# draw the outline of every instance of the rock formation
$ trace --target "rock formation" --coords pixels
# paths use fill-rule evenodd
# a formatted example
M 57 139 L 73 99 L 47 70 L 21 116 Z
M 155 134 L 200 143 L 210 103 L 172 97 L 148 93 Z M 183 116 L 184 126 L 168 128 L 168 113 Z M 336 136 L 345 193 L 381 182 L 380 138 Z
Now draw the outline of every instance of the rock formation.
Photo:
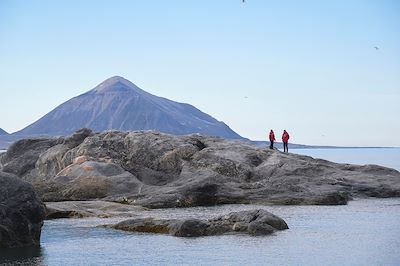
M 278 230 L 288 229 L 286 222 L 282 219 L 264 210 L 252 210 L 248 211 L 235 212 L 209 220 L 189 219 L 175 220 L 177 219 L 167 220 L 158 220 L 151 218 L 144 218 L 132 219 L 124 221 L 110 227 L 121 230 L 136 232 L 142 232 L 168 234 L 180 237 L 193 237 L 219 235 L 225 234 L 238 233 L 254 235 L 265 235 L 270 234 Z
M 40 241 L 41 228 L 45 217 L 45 206 L 37 197 L 31 185 L 12 174 L 6 173 L 0 171 L 0 248 L 9 248 L 39 245 Z
M 242 142 L 198 135 L 175 136 L 151 131 L 140 131 L 130 132 L 108 131 L 94 134 L 89 130 L 83 129 L 68 137 L 21 140 L 13 144 L 6 153 L 0 155 L 0 166 L 6 172 L 13 173 L 33 184 L 37 192 L 44 201 L 86 200 L 97 199 L 112 201 L 120 201 L 125 198 L 133 204 L 152 208 L 181 207 L 230 203 L 299 204 L 346 204 L 351 197 L 400 197 L 400 173 L 394 169 L 373 165 L 361 165 L 339 164 L 310 157 L 255 147 Z

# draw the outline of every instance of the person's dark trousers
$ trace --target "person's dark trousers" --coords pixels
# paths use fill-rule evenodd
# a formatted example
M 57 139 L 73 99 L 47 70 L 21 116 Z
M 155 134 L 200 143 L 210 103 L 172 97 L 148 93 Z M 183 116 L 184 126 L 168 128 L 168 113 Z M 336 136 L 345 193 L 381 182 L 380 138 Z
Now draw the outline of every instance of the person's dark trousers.
M 269 148 L 272 149 L 273 149 L 274 141 L 270 141 L 270 145 Z
M 284 152 L 288 152 L 288 142 L 283 142 L 284 150 Z

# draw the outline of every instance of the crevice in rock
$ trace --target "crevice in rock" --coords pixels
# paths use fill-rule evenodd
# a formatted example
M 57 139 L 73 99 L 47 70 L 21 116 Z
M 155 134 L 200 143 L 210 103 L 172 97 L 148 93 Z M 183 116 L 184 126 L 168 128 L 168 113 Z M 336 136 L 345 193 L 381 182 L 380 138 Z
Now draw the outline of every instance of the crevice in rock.
M 190 142 L 193 146 L 198 147 L 196 148 L 200 151 L 206 148 L 207 147 L 205 143 L 204 143 L 198 139 L 191 139 Z
M 256 220 L 259 216 L 259 209 L 250 220 L 249 223 L 250 223 Z
M 259 166 L 263 161 L 258 155 L 254 154 L 251 154 L 247 156 L 247 158 L 251 165 L 255 167 Z

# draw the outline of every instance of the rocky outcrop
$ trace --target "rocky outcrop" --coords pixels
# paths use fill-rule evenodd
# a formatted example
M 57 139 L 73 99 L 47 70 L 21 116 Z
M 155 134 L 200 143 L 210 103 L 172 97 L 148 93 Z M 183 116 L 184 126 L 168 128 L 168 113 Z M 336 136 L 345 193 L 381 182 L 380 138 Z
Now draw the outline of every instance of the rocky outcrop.
M 35 168 L 35 165 L 41 154 L 46 151 L 53 146 L 62 141 L 61 139 L 51 138 L 35 138 L 31 139 L 23 139 L 16 142 L 8 149 L 6 153 L 2 154 L 0 158 L 0 166 L 4 172 L 12 173 L 18 176 L 25 176 L 29 174 L 31 170 Z
M 209 220 L 191 219 L 186 219 L 178 220 L 174 219 L 168 220 L 159 220 L 151 218 L 146 218 L 132 219 L 124 221 L 110 227 L 121 230 L 136 232 L 142 232 L 168 234 L 180 237 L 193 237 L 219 235 L 226 234 L 239 233 L 253 235 L 265 235 L 270 234 L 278 230 L 288 229 L 286 222 L 282 219 L 264 210 L 253 210 L 247 211 L 235 212 Z
M 4 171 L 17 174 L 22 178 L 32 183 L 43 200 L 48 201 L 83 200 L 99 199 L 118 202 L 121 198 L 126 198 L 133 204 L 152 208 L 181 207 L 235 203 L 296 204 L 322 204 L 326 205 L 345 204 L 353 197 L 400 197 L 400 173 L 394 169 L 373 165 L 362 166 L 336 163 L 301 155 L 283 153 L 279 151 L 259 148 L 241 142 L 199 135 L 176 136 L 150 131 L 140 131 L 130 132 L 108 131 L 94 134 L 90 130 L 82 129 L 69 138 L 27 139 L 16 142 L 0 159 L 0 166 Z
M 41 229 L 45 215 L 45 206 L 37 197 L 31 185 L 12 174 L 0 172 L 0 248 L 10 248 L 36 245 L 40 245 L 40 239 Z

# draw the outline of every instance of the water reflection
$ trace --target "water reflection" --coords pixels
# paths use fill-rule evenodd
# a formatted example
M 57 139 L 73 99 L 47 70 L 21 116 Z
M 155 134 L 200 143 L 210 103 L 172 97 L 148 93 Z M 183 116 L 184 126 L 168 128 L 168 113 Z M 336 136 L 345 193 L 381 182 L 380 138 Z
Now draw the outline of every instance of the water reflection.
M 3 265 L 45 265 L 43 261 L 42 250 L 41 246 L 32 247 L 16 248 L 8 249 L 0 248 L 0 264 Z

